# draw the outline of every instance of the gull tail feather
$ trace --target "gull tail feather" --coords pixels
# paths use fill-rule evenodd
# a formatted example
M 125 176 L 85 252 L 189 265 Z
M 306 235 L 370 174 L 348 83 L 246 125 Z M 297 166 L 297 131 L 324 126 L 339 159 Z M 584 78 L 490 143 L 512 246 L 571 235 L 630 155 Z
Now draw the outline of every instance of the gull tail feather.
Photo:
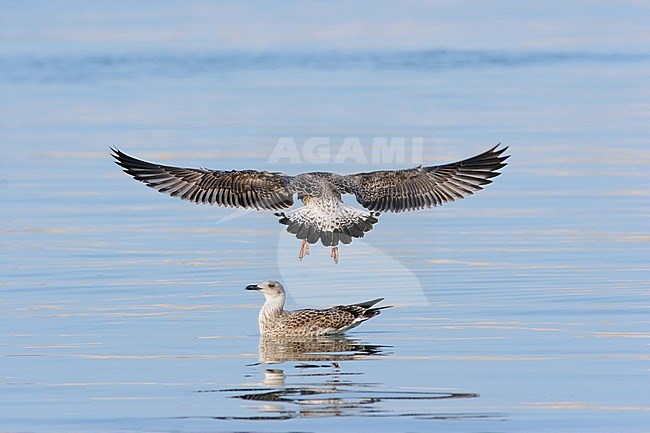
M 375 213 L 356 209 L 341 203 L 330 215 L 313 206 L 304 206 L 288 214 L 281 213 L 276 215 L 280 217 L 279 223 L 287 226 L 287 232 L 294 234 L 298 239 L 305 240 L 310 244 L 315 244 L 320 240 L 323 245 L 327 247 L 351 243 L 353 238 L 362 238 L 366 233 L 373 229 L 373 225 L 378 222 Z

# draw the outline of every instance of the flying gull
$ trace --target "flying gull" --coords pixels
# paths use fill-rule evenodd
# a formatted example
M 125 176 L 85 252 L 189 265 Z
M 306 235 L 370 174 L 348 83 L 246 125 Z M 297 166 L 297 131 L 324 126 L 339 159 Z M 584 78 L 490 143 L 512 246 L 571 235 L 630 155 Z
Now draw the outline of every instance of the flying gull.
M 310 172 L 292 176 L 277 172 L 250 170 L 215 170 L 200 168 L 183 168 L 147 162 L 128 155 L 117 149 L 111 149 L 117 164 L 135 179 L 158 191 L 196 203 L 275 211 L 280 223 L 287 226 L 287 231 L 302 241 L 299 252 L 299 260 L 309 253 L 309 245 L 320 241 L 324 246 L 332 248 L 331 256 L 337 264 L 339 257 L 338 244 L 350 244 L 353 238 L 361 238 L 374 227 L 381 212 L 401 212 L 433 207 L 472 195 L 501 173 L 497 171 L 505 166 L 509 155 L 502 156 L 508 147 L 498 149 L 499 144 L 490 150 L 468 159 L 443 165 L 418 167 L 399 170 L 386 170 L 344 175 L 327 172 Z M 345 205 L 340 197 L 344 194 L 352 194 L 367 211 Z M 282 210 L 289 208 L 294 204 L 294 194 L 305 205 L 286 214 Z
M 249 285 L 245 289 L 259 291 L 265 296 L 265 302 L 259 314 L 259 328 L 262 336 L 273 337 L 307 337 L 340 334 L 359 325 L 365 321 L 379 314 L 381 309 L 390 308 L 389 306 L 372 308 L 376 304 L 380 302 L 385 298 L 380 298 L 357 304 L 336 306 L 325 310 L 307 309 L 288 311 L 283 310 L 287 293 L 281 283 L 277 281 L 267 281 L 258 285 Z

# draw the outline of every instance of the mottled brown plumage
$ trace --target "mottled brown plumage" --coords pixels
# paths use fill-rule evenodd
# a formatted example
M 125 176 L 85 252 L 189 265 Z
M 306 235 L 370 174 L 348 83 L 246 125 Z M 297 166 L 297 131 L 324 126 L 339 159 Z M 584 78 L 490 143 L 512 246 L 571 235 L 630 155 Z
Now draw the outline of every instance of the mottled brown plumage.
M 338 243 L 349 244 L 355 238 L 364 237 L 378 221 L 379 212 L 398 212 L 428 208 L 461 199 L 480 190 L 499 174 L 509 156 L 502 156 L 507 148 L 495 147 L 477 156 L 449 164 L 398 170 L 387 170 L 344 175 L 325 172 L 304 173 L 292 176 L 277 172 L 250 170 L 233 170 L 229 171 L 175 167 L 147 162 L 130 156 L 116 149 L 112 149 L 116 163 L 135 179 L 161 192 L 197 203 L 262 210 L 282 210 L 293 206 L 295 194 L 305 205 L 289 213 L 277 212 L 280 223 L 287 226 L 287 231 L 302 240 L 299 258 L 309 253 L 309 245 L 320 241 L 324 246 L 332 247 L 332 257 L 338 262 Z M 345 205 L 340 197 L 344 194 L 352 194 L 367 211 Z
M 461 199 L 482 189 L 482 186 L 491 183 L 490 179 L 499 175 L 497 171 L 507 165 L 504 161 L 510 156 L 501 156 L 507 147 L 499 150 L 495 147 L 479 155 L 462 161 L 444 165 L 423 167 L 391 171 L 379 171 L 355 174 L 347 176 L 351 185 L 349 189 L 355 196 L 360 204 L 369 210 L 398 212 L 428 208 Z
M 259 314 L 259 327 L 261 335 L 270 336 L 318 336 L 342 333 L 379 314 L 380 310 L 388 307 L 372 307 L 384 299 L 383 298 L 352 305 L 342 305 L 323 310 L 311 309 L 305 309 L 290 311 L 284 311 L 286 293 L 281 283 L 277 281 L 267 281 L 258 285 L 249 285 L 245 289 L 259 291 L 265 296 L 266 300 Z
M 135 179 L 144 183 L 148 186 L 164 193 L 200 204 L 207 204 L 250 209 L 278 210 L 287 208 L 293 205 L 293 193 L 286 189 L 288 177 L 279 173 L 251 170 L 235 170 L 227 171 L 176 167 L 150 163 L 130 156 L 114 148 L 113 155 L 119 165 Z

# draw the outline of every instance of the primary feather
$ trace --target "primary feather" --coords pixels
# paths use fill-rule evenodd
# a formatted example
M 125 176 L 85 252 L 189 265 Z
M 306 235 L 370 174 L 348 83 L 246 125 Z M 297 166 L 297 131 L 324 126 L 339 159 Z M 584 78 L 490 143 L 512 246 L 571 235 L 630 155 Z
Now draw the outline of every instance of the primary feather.
M 277 172 L 250 170 L 217 170 L 175 167 L 143 161 L 116 149 L 112 149 L 116 163 L 135 179 L 163 193 L 196 203 L 262 210 L 281 211 L 292 207 L 295 194 L 305 205 L 289 213 L 277 212 L 279 222 L 287 226 L 287 231 L 303 241 L 300 258 L 308 252 L 308 244 L 314 244 L 320 241 L 324 246 L 333 247 L 332 256 L 338 262 L 338 243 L 349 244 L 355 238 L 361 238 L 377 224 L 380 211 L 401 212 L 433 207 L 471 195 L 480 190 L 500 174 L 499 170 L 507 165 L 508 155 L 503 155 L 507 147 L 499 149 L 498 146 L 471 158 L 443 165 L 423 166 L 400 170 L 386 170 L 343 175 L 326 172 L 310 172 L 292 176 Z M 342 194 L 352 194 L 366 210 L 356 209 L 343 203 Z

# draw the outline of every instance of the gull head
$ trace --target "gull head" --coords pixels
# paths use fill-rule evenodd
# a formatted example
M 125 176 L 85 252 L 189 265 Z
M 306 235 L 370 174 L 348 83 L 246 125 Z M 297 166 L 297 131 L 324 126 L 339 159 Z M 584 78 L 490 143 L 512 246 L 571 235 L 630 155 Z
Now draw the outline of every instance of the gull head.
M 266 281 L 260 284 L 247 286 L 245 290 L 253 290 L 261 292 L 267 300 L 271 300 L 285 296 L 285 292 L 284 288 L 280 282 L 271 280 L 272 281 Z

